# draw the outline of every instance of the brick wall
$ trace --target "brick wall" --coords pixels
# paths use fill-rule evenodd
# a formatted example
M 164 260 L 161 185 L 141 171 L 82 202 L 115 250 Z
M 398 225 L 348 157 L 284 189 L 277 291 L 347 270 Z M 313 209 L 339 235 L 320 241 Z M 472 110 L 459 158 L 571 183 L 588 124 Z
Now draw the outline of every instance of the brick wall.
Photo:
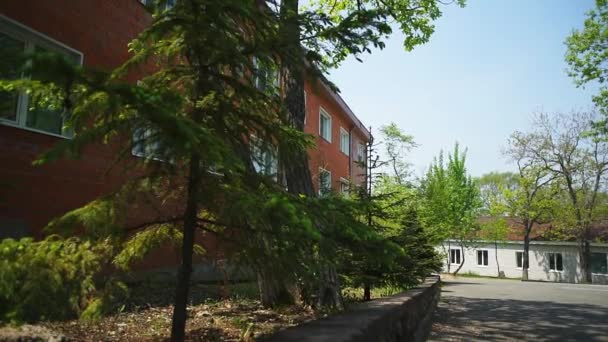
M 67 160 L 36 167 L 30 165 L 36 157 L 63 139 L 45 134 L 8 126 L 0 125 L 0 190 L 0 221 L 6 222 L 0 228 L 7 229 L 9 225 L 16 225 L 37 238 L 42 236 L 41 228 L 51 219 L 60 215 L 114 189 L 120 181 L 120 171 L 106 174 L 115 157 L 114 149 L 110 146 L 95 145 L 86 148 L 80 160 Z M 5 0 L 0 2 L 0 14 L 5 16 L 81 52 L 84 56 L 84 66 L 108 70 L 114 69 L 128 58 L 127 45 L 151 20 L 139 2 L 135 0 Z
M 350 180 L 355 184 L 362 184 L 364 177 L 365 169 L 356 164 L 357 156 L 357 144 L 366 142 L 367 138 L 358 123 L 353 122 L 342 106 L 335 99 L 331 92 L 319 82 L 307 81 L 305 85 L 306 97 L 306 119 L 305 132 L 315 136 L 315 148 L 309 150 L 309 164 L 313 178 L 313 183 L 318 191 L 319 183 L 318 179 L 319 169 L 321 167 L 331 172 L 332 190 L 340 191 L 340 179 Z M 321 107 L 332 117 L 331 143 L 320 136 L 319 132 Z M 340 131 L 341 127 L 351 134 L 350 157 L 340 150 Z
M 63 160 L 34 167 L 31 161 L 64 138 L 0 124 L 0 230 L 0 236 L 17 236 L 25 234 L 39 238 L 43 236 L 42 228 L 52 219 L 116 189 L 125 177 L 123 164 L 109 170 L 114 161 L 117 141 L 106 145 L 97 144 L 86 147 L 79 160 Z M 120 65 L 129 57 L 127 44 L 152 21 L 138 0 L 2 0 L 0 4 L 0 14 L 20 23 L 82 53 L 84 66 L 106 70 L 111 70 Z M 357 175 L 360 171 L 351 172 L 349 168 L 349 158 L 339 150 L 339 131 L 341 126 L 348 130 L 354 126 L 346 113 L 323 86 L 306 84 L 308 100 L 306 132 L 317 135 L 317 148 L 310 151 L 310 165 L 316 186 L 319 166 L 323 166 L 332 172 L 333 189 L 338 190 L 340 177 L 347 179 Z M 332 143 L 328 143 L 318 135 L 319 127 L 319 106 L 323 106 L 332 116 Z M 141 266 L 175 263 L 176 257 L 172 250 L 166 249 L 155 254 L 152 262 Z M 216 243 L 212 237 L 198 237 L 206 242 L 209 252 L 213 254 Z M 356 141 L 364 136 L 357 130 L 353 130 L 354 139 L 351 153 L 356 156 Z

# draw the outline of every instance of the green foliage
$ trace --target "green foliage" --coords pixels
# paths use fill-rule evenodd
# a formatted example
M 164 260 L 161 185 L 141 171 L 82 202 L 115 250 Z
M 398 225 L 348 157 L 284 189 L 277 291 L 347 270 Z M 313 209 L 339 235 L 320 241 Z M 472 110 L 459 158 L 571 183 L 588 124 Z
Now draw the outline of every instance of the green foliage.
M 117 255 L 113 258 L 113 264 L 123 270 L 128 270 L 130 265 L 134 262 L 143 259 L 148 253 L 165 245 L 170 244 L 180 247 L 183 236 L 182 232 L 173 226 L 165 225 L 149 226 L 144 230 L 138 232 L 129 238 L 124 244 Z
M 347 284 L 354 287 L 360 286 L 374 288 L 394 287 L 404 289 L 419 283 L 422 278 L 439 269 L 440 263 L 426 232 L 422 229 L 418 217 L 418 193 L 409 180 L 405 158 L 405 153 L 415 146 L 412 137 L 404 134 L 396 125 L 392 124 L 382 129 L 384 139 L 381 144 L 385 149 L 383 154 L 388 157 L 388 161 L 381 160 L 372 142 L 368 147 L 368 181 L 372 182 L 371 187 L 359 189 L 358 196 L 353 199 L 360 207 L 360 220 L 378 236 L 381 240 L 369 241 L 358 248 L 352 248 L 341 256 L 341 271 Z M 392 165 L 391 175 L 378 172 L 387 164 Z
M 608 52 L 606 49 L 608 38 L 608 2 L 604 0 L 596 0 L 596 7 L 587 13 L 587 17 L 582 30 L 575 29 L 566 40 L 567 51 L 565 59 L 569 66 L 569 75 L 573 77 L 577 86 L 584 86 L 588 84 L 597 84 L 599 87 L 598 93 L 593 96 L 593 100 L 597 106 L 604 115 L 608 114 L 608 89 L 605 84 L 608 79 L 608 68 L 606 67 L 608 59 Z M 604 135 L 607 133 L 605 120 L 599 123 L 598 127 L 600 134 Z
M 115 265 L 124 268 L 166 242 L 188 237 L 194 228 L 214 235 L 231 246 L 238 246 L 235 258 L 256 269 L 271 266 L 277 275 L 314 282 L 325 264 L 331 264 L 337 256 L 363 251 L 383 266 L 406 254 L 403 248 L 360 219 L 368 207 L 338 196 L 316 198 L 290 194 L 268 175 L 255 173 L 249 137 L 254 134 L 267 144 L 276 146 L 282 158 L 305 153 L 311 146 L 311 137 L 296 129 L 283 97 L 273 85 L 262 90 L 256 80 L 265 73 L 259 67 L 265 66 L 282 73 L 284 83 L 289 83 L 289 76 L 301 72 L 315 78 L 349 56 L 369 52 L 371 47 L 384 47 L 383 39 L 391 32 L 389 19 L 396 20 L 406 35 L 405 46 L 408 50 L 427 41 L 434 29 L 431 23 L 441 15 L 437 1 L 425 0 L 388 3 L 341 1 L 331 10 L 325 1 L 311 2 L 308 9 L 298 12 L 297 1 L 244 2 L 240 0 L 205 1 L 201 0 L 179 1 L 170 9 L 154 5 L 148 7 L 153 14 L 152 23 L 129 44 L 130 59 L 110 73 L 80 68 L 51 55 L 35 54 L 24 59 L 24 70 L 33 65 L 45 65 L 40 77 L 18 80 L 0 80 L 0 90 L 28 92 L 33 106 L 63 108 L 69 115 L 65 123 L 76 135 L 59 143 L 35 162 L 40 164 L 66 157 L 77 158 L 88 145 L 101 143 L 116 147 L 116 161 L 109 173 L 122 164 L 124 181 L 115 191 L 53 221 L 48 228 L 54 231 L 73 231 L 82 227 L 91 244 L 105 242 Z M 85 311 L 88 318 L 98 317 L 108 306 L 103 297 L 97 296 Z M 136 84 L 127 83 L 127 75 L 140 74 L 146 75 Z M 139 158 L 131 158 L 132 150 L 144 151 Z M 138 216 L 140 211 L 153 214 Z M 133 217 L 142 218 L 133 224 Z
M 423 225 L 431 234 L 435 243 L 439 243 L 446 239 L 455 239 L 463 243 L 475 237 L 474 235 L 476 227 L 475 222 L 479 214 L 482 203 L 478 186 L 467 173 L 465 165 L 466 154 L 461 154 L 457 143 L 453 152 L 448 157 L 448 164 L 445 164 L 442 153 L 435 159 L 421 185 L 421 221 Z
M 387 157 L 386 161 L 392 169 L 393 177 L 401 184 L 405 183 L 406 179 L 410 176 L 409 172 L 410 164 L 405 159 L 406 155 L 414 148 L 417 146 L 412 135 L 404 134 L 394 122 L 380 128 L 383 138 L 384 147 Z
M 75 238 L 63 239 L 57 236 L 50 236 L 44 240 L 36 242 L 29 238 L 19 240 L 7 239 L 0 242 L 0 321 L 14 323 L 73 318 L 79 315 L 93 296 L 97 295 L 96 278 L 107 260 L 107 246 L 93 243 Z

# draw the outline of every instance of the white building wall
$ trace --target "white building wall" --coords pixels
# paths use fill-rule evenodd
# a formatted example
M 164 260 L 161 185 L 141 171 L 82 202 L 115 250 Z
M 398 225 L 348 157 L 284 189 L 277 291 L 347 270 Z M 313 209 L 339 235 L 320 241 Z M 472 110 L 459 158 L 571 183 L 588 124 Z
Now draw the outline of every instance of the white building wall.
M 553 244 L 549 242 L 530 242 L 528 279 L 533 280 L 579 283 L 583 276 L 578 255 L 578 249 L 575 243 L 558 242 Z M 497 248 L 492 242 L 478 242 L 464 249 L 464 264 L 459 273 L 473 273 L 485 276 L 498 276 L 498 269 L 504 273 L 507 278 L 520 278 L 522 274 L 522 268 L 517 267 L 516 252 L 523 252 L 523 242 L 513 242 L 499 243 Z M 460 245 L 455 242 L 446 242 L 441 246 L 436 247 L 444 256 L 443 271 L 448 273 L 448 249 L 460 249 Z M 549 253 L 562 253 L 563 271 L 549 270 Z M 488 265 L 477 265 L 477 254 L 477 250 L 488 250 Z M 608 284 L 608 274 L 593 274 L 593 283 Z M 591 247 L 592 252 L 608 253 L 608 245 L 596 246 Z M 449 272 L 453 272 L 458 268 L 459 264 L 450 264 Z

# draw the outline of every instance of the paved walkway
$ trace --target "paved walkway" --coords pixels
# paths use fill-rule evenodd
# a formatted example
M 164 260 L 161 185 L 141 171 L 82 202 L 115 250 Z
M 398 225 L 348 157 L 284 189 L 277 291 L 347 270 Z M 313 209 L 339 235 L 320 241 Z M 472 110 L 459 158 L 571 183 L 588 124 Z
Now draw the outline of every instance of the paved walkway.
M 429 341 L 608 341 L 608 285 L 588 285 L 553 283 L 525 282 L 513 280 L 499 280 L 479 278 L 462 278 L 444 279 L 441 301 L 435 315 L 435 320 Z

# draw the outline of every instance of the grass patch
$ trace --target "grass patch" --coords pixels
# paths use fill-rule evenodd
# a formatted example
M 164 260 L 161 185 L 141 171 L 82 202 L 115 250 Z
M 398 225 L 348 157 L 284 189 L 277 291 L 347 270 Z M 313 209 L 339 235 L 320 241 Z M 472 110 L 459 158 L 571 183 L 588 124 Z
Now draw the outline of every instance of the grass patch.
M 405 287 L 388 286 L 374 287 L 371 290 L 371 299 L 374 299 L 391 296 L 408 290 Z M 354 303 L 363 301 L 363 296 L 364 290 L 360 287 L 355 288 L 351 287 L 346 287 L 342 289 L 342 294 L 344 299 L 346 303 Z

